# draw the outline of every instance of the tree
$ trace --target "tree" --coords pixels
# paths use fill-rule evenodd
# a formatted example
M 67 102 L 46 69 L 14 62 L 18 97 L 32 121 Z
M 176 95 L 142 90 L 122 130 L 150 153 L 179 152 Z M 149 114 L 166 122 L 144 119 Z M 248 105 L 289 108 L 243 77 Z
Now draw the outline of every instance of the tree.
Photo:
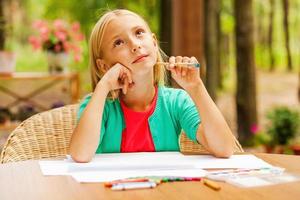
M 298 77 L 298 102 L 300 102 L 300 70 L 299 68 Z
M 0 0 L 0 50 L 4 50 L 5 44 L 5 27 L 6 23 L 5 22 L 4 9 L 4 5 L 5 1 L 4 3 L 5 0 Z
M 270 70 L 273 71 L 275 66 L 274 65 L 275 61 L 273 49 L 273 26 L 274 10 L 274 0 L 271 0 L 269 1 L 270 5 L 269 21 L 268 38 L 268 44 L 270 60 Z
M 255 69 L 254 50 L 253 23 L 253 19 L 252 0 L 234 0 L 234 12 L 236 23 L 235 27 L 236 47 L 236 60 L 237 82 L 236 104 L 237 108 L 237 114 L 238 132 L 241 143 L 245 144 L 247 140 L 251 138 L 252 134 L 250 130 L 251 126 L 257 123 L 256 96 L 256 80 Z
M 205 38 L 204 42 L 205 46 L 205 54 L 207 71 L 206 78 L 206 87 L 208 91 L 208 92 L 213 100 L 216 100 L 217 95 L 216 94 L 218 88 L 219 71 L 218 65 L 219 63 L 219 55 L 218 32 L 218 8 L 219 10 L 218 0 L 210 0 L 208 1 L 204 1 L 205 9 L 204 11 L 205 15 L 205 32 L 204 36 Z
M 164 0 L 160 1 L 160 47 L 168 56 L 172 55 L 172 0 Z M 167 70 L 167 80 L 166 84 L 168 85 L 172 85 L 174 83 L 172 80 L 170 71 Z
M 217 53 L 216 57 L 217 61 L 217 67 L 218 75 L 217 73 L 218 79 L 217 77 L 218 84 L 218 88 L 221 89 L 223 88 L 223 69 L 221 63 L 222 44 L 223 42 L 222 34 L 221 23 L 222 0 L 218 0 L 217 3 L 217 17 Z
M 161 1 L 160 2 L 160 45 L 161 49 L 168 55 L 170 55 L 172 54 L 171 50 L 172 50 L 172 9 L 172 0 L 163 0 Z
M 288 69 L 290 72 L 292 69 L 292 63 L 290 47 L 289 40 L 290 42 L 289 31 L 289 1 L 287 0 L 282 0 L 283 6 L 283 22 L 284 28 L 285 46 L 287 55 Z

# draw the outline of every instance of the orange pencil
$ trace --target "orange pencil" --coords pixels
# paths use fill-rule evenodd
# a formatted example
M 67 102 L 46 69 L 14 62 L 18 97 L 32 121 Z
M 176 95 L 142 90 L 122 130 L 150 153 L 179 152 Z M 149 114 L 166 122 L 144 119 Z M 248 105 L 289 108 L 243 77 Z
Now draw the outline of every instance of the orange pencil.
M 203 181 L 204 185 L 205 185 L 211 188 L 212 189 L 216 190 L 217 191 L 221 189 L 221 186 L 219 185 L 215 182 L 205 179 Z

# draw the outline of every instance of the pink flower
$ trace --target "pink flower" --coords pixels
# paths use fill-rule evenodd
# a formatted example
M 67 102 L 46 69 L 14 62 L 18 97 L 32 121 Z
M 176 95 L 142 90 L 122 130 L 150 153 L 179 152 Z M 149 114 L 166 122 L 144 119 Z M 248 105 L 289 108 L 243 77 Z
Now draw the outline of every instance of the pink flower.
M 28 40 L 31 45 L 32 45 L 34 50 L 36 50 L 40 48 L 41 48 L 41 44 L 40 40 L 36 37 L 34 36 L 30 36 Z
M 78 22 L 74 22 L 72 25 L 72 29 L 71 27 L 72 31 L 76 32 L 80 31 L 80 23 Z
M 79 41 L 80 41 L 84 40 L 84 36 L 81 32 L 80 34 L 75 35 L 75 39 Z
M 62 20 L 60 19 L 58 19 L 54 21 L 53 25 L 55 29 L 60 30 L 65 30 L 65 22 Z
M 81 48 L 79 46 L 73 45 L 72 44 L 72 48 L 75 53 L 81 53 Z
M 257 124 L 253 124 L 252 126 L 251 124 L 250 130 L 252 134 L 256 135 L 259 131 L 260 129 L 258 125 Z
M 61 31 L 55 31 L 55 33 L 54 33 L 58 40 L 63 41 L 65 41 L 67 38 L 67 36 L 65 32 Z
M 42 26 L 39 30 L 40 34 L 44 35 L 42 34 L 48 34 L 49 32 L 49 28 L 45 26 L 43 28 Z
M 47 27 L 47 23 L 45 21 L 41 20 L 38 20 L 34 21 L 32 26 L 34 27 L 32 28 L 39 29 L 40 29 L 44 27 Z
M 41 39 L 43 42 L 49 40 L 49 34 L 51 33 L 47 32 L 44 32 L 40 34 Z
M 54 51 L 56 52 L 60 52 L 61 50 L 61 45 L 57 44 L 54 46 Z
M 79 54 L 75 54 L 74 56 L 74 60 L 77 62 L 79 62 L 81 59 L 81 55 Z
M 80 31 L 80 23 L 76 22 L 69 24 L 62 19 L 58 19 L 51 23 L 41 20 L 37 20 L 32 24 L 33 29 L 34 27 L 35 35 L 28 38 L 29 43 L 31 44 L 34 49 L 42 49 L 47 51 L 60 52 L 72 52 L 74 56 L 74 60 L 77 61 L 81 60 L 82 50 L 79 41 L 82 41 L 84 39 L 84 35 Z
M 68 52 L 70 48 L 70 44 L 66 41 L 63 41 L 63 49 L 67 52 Z

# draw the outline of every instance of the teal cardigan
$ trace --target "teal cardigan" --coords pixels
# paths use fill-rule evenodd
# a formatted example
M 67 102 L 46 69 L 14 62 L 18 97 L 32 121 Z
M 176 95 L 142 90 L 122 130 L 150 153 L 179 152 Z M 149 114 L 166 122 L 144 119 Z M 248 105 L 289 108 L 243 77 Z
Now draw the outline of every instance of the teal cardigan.
M 148 120 L 152 137 L 156 151 L 179 151 L 179 141 L 178 139 L 182 129 L 190 139 L 196 142 L 196 133 L 201 120 L 195 105 L 187 92 L 181 89 L 168 88 L 160 86 L 158 89 L 158 97 L 155 109 L 153 113 Z M 107 153 L 120 152 L 122 136 L 122 132 L 125 127 L 125 123 L 123 113 L 120 105 L 120 101 L 118 99 L 114 100 L 106 100 L 103 113 L 99 144 L 96 153 Z M 80 105 L 77 117 L 79 121 L 81 115 L 91 98 L 91 94 L 84 99 Z

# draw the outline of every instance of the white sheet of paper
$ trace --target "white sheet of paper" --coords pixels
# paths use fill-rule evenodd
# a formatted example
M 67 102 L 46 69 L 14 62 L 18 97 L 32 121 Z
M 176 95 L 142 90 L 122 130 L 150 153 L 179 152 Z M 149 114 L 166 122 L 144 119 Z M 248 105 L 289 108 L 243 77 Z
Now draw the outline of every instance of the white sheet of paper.
M 212 156 L 206 155 L 200 155 L 198 159 L 198 164 L 204 169 L 224 169 L 237 168 L 252 169 L 269 168 L 273 166 L 269 164 L 263 160 L 253 155 L 233 155 L 229 158 L 228 159 L 224 158 L 216 158 Z
M 99 154 L 95 155 L 94 159 L 89 163 L 81 164 L 77 163 L 73 165 L 71 165 L 69 169 L 76 171 L 79 166 L 78 170 L 84 170 L 84 168 L 105 168 L 109 167 L 119 169 L 121 165 L 122 169 L 128 168 L 131 169 L 146 169 L 148 166 L 150 169 L 157 168 L 165 168 L 172 169 L 173 167 L 177 169 L 180 168 L 190 168 L 215 169 L 238 168 L 242 168 L 255 169 L 273 167 L 271 165 L 253 155 L 232 155 L 229 159 L 223 158 L 217 158 L 213 156 L 209 155 L 184 155 L 178 152 L 156 152 L 154 153 L 121 153 L 103 154 Z
M 70 174 L 76 181 L 81 182 L 104 182 L 118 180 L 122 179 L 138 177 L 155 176 L 164 177 L 168 176 L 183 177 L 203 177 L 206 175 L 206 171 L 201 169 L 184 169 L 180 170 L 143 170 L 131 171 L 133 170 L 127 171 L 108 171 L 110 172 L 104 171 L 92 171 L 80 172 L 70 173 Z
M 119 179 L 130 177 L 145 176 L 183 176 L 192 177 L 196 174 L 200 173 L 199 177 L 203 176 L 204 172 L 199 169 L 215 169 L 238 168 L 246 168 L 251 169 L 271 167 L 271 165 L 258 158 L 253 155 L 234 155 L 227 159 L 218 158 L 208 155 L 184 155 L 178 152 L 156 152 L 152 153 L 122 153 L 96 154 L 92 161 L 88 163 L 76 163 L 71 160 L 51 161 L 40 161 L 40 167 L 44 175 L 72 175 L 77 180 L 81 182 L 97 181 L 98 182 Z

